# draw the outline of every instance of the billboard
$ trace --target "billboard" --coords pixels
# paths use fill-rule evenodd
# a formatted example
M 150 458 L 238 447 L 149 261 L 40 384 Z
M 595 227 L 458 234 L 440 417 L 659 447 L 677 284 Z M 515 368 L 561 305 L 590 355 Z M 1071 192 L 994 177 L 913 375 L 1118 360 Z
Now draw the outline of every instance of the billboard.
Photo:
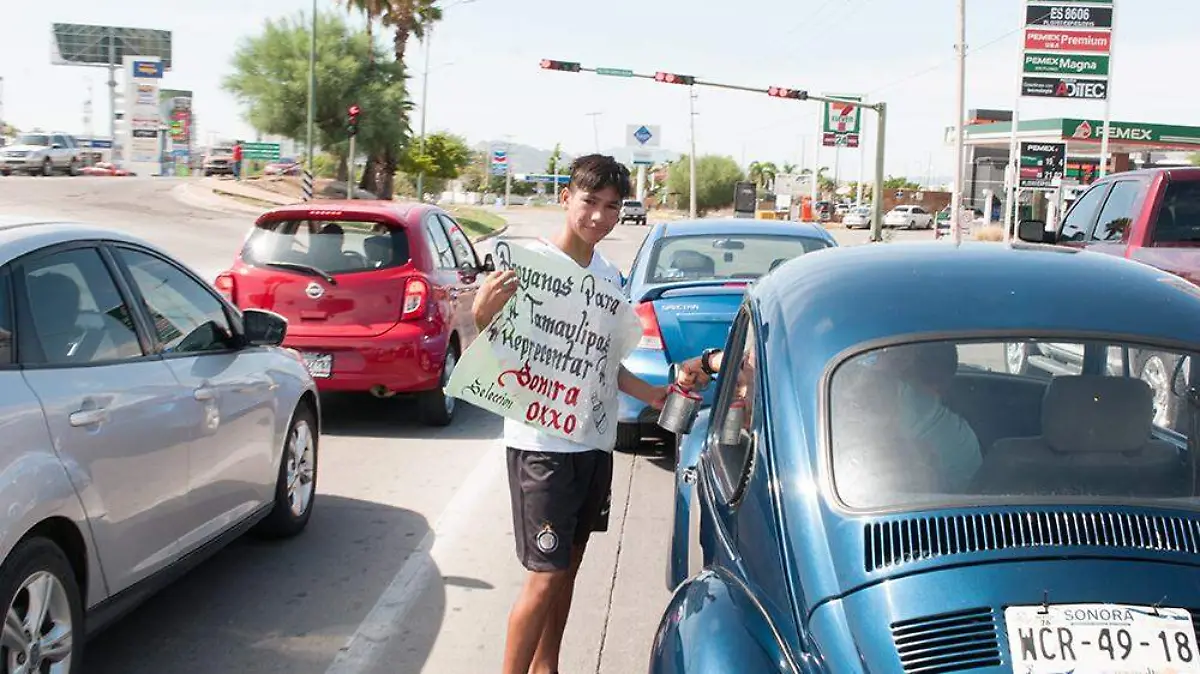
M 90 66 L 121 66 L 129 56 L 154 57 L 146 60 L 158 63 L 159 72 L 172 70 L 172 35 L 170 31 L 129 27 L 82 24 L 52 23 L 50 62 L 55 65 Z

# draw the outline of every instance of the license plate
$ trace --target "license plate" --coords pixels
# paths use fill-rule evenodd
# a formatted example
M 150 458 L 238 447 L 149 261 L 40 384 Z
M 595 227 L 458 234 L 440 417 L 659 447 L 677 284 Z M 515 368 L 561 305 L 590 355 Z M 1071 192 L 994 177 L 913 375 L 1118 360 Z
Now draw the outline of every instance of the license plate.
M 332 368 L 332 354 L 308 353 L 302 353 L 302 357 L 307 368 L 311 375 L 315 378 L 327 378 L 331 376 Z
M 1064 605 L 1008 607 L 1004 612 L 1014 672 L 1025 674 L 1057 674 L 1072 670 L 1094 674 L 1119 674 L 1127 672 L 1189 674 L 1200 674 L 1200 652 L 1189 612 L 1185 609 L 1111 604 L 1071 604 Z

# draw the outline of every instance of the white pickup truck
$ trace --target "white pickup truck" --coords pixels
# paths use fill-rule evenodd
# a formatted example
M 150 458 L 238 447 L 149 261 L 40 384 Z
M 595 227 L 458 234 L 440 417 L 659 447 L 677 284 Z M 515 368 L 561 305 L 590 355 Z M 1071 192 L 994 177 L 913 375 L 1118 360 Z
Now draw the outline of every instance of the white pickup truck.
M 0 148 L 0 174 L 7 175 L 14 173 L 49 176 L 56 172 L 61 172 L 68 175 L 77 175 L 82 166 L 82 149 L 74 137 L 68 134 L 59 132 L 30 132 L 17 135 L 13 144 Z
M 647 222 L 647 211 L 645 206 L 641 201 L 633 200 L 625 200 L 622 204 L 620 214 L 620 223 L 623 224 L 628 221 L 632 221 L 640 225 L 645 225 Z

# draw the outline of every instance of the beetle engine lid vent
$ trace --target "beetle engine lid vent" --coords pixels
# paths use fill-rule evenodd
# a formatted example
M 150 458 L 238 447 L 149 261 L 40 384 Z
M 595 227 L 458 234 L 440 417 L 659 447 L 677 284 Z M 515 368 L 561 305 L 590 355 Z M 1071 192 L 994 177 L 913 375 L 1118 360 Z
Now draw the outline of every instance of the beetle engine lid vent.
M 1192 517 L 1085 511 L 1032 511 L 1023 511 L 961 514 L 947 516 L 917 517 L 869 523 L 864 527 L 864 565 L 867 572 L 937 557 L 1019 548 L 1084 546 L 1131 550 L 1148 550 L 1200 554 L 1200 520 Z
M 986 667 L 999 666 L 1002 662 L 994 615 L 990 608 L 980 608 L 895 622 L 891 626 L 892 635 L 905 674 L 944 674 Z

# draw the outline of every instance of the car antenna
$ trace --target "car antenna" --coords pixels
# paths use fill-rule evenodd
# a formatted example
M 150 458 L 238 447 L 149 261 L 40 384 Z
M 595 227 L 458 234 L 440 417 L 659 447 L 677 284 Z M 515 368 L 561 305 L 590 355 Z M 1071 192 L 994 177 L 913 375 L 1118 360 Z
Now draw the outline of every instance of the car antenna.
M 1039 611 L 1039 615 L 1045 615 L 1049 613 L 1048 594 L 1048 590 L 1043 589 L 1043 597 L 1041 610 Z
M 1167 598 L 1166 594 L 1152 606 L 1153 614 L 1156 617 L 1163 617 L 1158 610 Z

